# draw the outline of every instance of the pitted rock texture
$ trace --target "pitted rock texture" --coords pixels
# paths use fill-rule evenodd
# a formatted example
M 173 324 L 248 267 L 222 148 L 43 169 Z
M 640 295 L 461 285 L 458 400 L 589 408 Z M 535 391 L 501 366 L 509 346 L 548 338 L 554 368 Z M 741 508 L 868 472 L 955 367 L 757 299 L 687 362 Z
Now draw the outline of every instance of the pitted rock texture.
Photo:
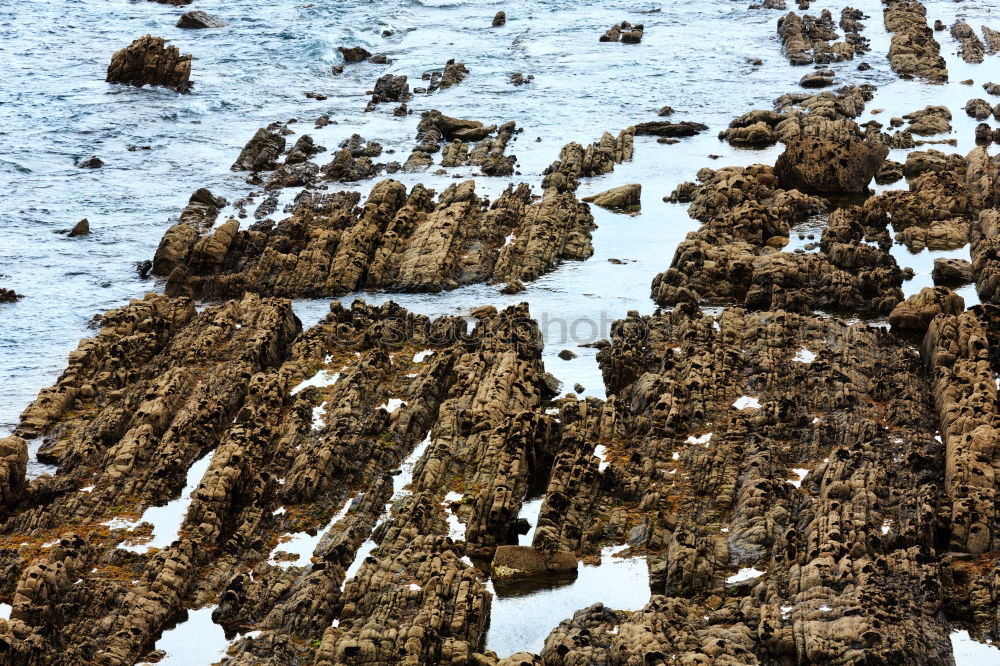
M 190 80 L 192 55 L 182 56 L 176 46 L 166 46 L 163 38 L 147 35 L 136 40 L 113 55 L 107 70 L 106 82 L 141 87 L 146 85 L 166 87 L 182 93 L 188 92 L 192 86 Z
M 482 122 L 448 117 L 436 110 L 422 113 L 417 129 L 417 143 L 403 167 L 406 171 L 414 171 L 432 166 L 434 161 L 433 155 L 440 151 L 442 155 L 440 164 L 445 167 L 478 166 L 484 176 L 509 176 L 513 174 L 517 156 L 505 155 L 506 147 L 519 131 L 513 121 L 497 125 L 485 126 Z
M 546 473 L 559 440 L 559 422 L 540 411 L 549 394 L 541 361 L 541 335 L 525 306 L 478 310 L 474 330 L 460 316 L 430 320 L 393 305 L 333 304 L 329 316 L 304 334 L 287 301 L 248 296 L 196 312 L 191 300 L 152 295 L 105 315 L 99 335 L 81 342 L 62 378 L 27 409 L 16 436 L 0 440 L 1 562 L 10 582 L 0 593 L 13 607 L 10 622 L 0 620 L 0 634 L 15 662 L 69 664 L 94 660 L 111 664 L 134 663 L 183 609 L 214 605 L 213 618 L 228 627 L 256 627 L 257 637 L 238 642 L 231 651 L 236 659 L 313 660 L 335 663 L 395 663 L 405 653 L 426 664 L 452 652 L 464 662 L 482 650 L 490 601 L 480 574 L 464 561 L 465 541 L 449 536 L 445 487 L 466 488 L 461 519 L 478 531 L 477 543 L 507 542 L 521 500 L 505 490 L 516 478 L 523 487 Z M 145 508 L 178 495 L 191 462 L 208 455 L 210 461 L 169 547 L 143 551 L 150 534 L 139 518 Z M 26 437 L 44 437 L 41 456 L 59 466 L 57 476 L 25 479 Z M 282 551 L 282 535 L 316 529 L 323 534 L 311 558 L 288 558 Z M 423 441 L 413 484 L 392 497 L 393 471 Z M 345 573 L 368 538 L 377 545 L 350 580 Z M 492 508 L 504 498 L 516 502 L 505 514 Z M 57 639 L 40 640 L 53 626 L 59 628 Z
M 855 56 L 857 46 L 863 46 L 859 33 L 863 26 L 851 14 L 846 16 L 854 22 L 847 23 L 845 40 L 839 42 L 832 14 L 828 9 L 824 9 L 818 17 L 807 15 L 801 17 L 793 11 L 777 20 L 777 31 L 782 43 L 785 54 L 792 65 L 807 65 L 815 63 L 823 64 L 851 59 Z
M 704 169 L 698 173 L 701 184 L 694 189 L 688 215 L 703 222 L 703 226 L 678 244 L 670 269 L 654 277 L 651 296 L 656 303 L 666 306 L 699 301 L 722 304 L 738 302 L 755 309 L 860 311 L 887 314 L 902 300 L 902 272 L 887 250 L 891 244 L 882 219 L 881 224 L 868 224 L 860 207 L 842 208 L 832 212 L 816 253 L 791 253 L 778 250 L 787 243 L 791 225 L 827 210 L 824 199 L 779 187 L 775 169 L 761 164 L 744 168 Z
M 167 292 L 210 298 L 234 297 L 247 291 L 290 297 L 316 297 L 340 295 L 364 288 L 386 288 L 403 291 L 441 291 L 476 282 L 532 281 L 566 260 L 585 260 L 592 255 L 591 233 L 595 223 L 587 205 L 580 203 L 571 192 L 548 190 L 536 201 L 526 185 L 511 186 L 493 203 L 476 195 L 473 180 L 450 186 L 435 200 L 433 191 L 417 185 L 408 193 L 399 181 L 386 180 L 376 185 L 361 208 L 359 193 L 341 192 L 325 197 L 303 199 L 291 217 L 275 224 L 265 221 L 242 231 L 232 218 L 203 236 L 182 221 L 167 231 L 154 260 L 154 272 L 168 277 Z
M 885 144 L 857 141 L 836 142 L 818 137 L 793 139 L 786 144 L 786 149 L 777 159 L 774 170 L 780 184 L 784 189 L 797 189 L 804 192 L 822 194 L 845 194 L 865 192 L 889 152 Z
M 545 169 L 543 183 L 543 189 L 555 188 L 560 191 L 572 191 L 578 187 L 580 178 L 600 175 L 614 171 L 614 165 L 631 160 L 633 155 L 635 131 L 633 127 L 619 132 L 617 137 L 608 132 L 604 133 L 599 141 L 585 147 L 575 142 L 565 145 L 560 152 L 558 160 Z
M 917 0 L 884 0 L 883 5 L 884 21 L 886 29 L 893 34 L 888 55 L 892 69 L 902 78 L 918 78 L 937 83 L 948 81 L 948 72 L 946 62 L 940 54 L 940 46 L 927 22 L 926 7 Z
M 801 137 L 819 137 L 835 141 L 861 139 L 870 135 L 853 120 L 861 115 L 873 94 L 872 86 L 846 86 L 835 92 L 785 94 L 776 100 L 774 110 L 753 110 L 733 120 L 728 128 L 719 133 L 719 138 L 739 147 L 759 148 Z M 881 134 L 876 133 L 871 139 L 885 141 Z

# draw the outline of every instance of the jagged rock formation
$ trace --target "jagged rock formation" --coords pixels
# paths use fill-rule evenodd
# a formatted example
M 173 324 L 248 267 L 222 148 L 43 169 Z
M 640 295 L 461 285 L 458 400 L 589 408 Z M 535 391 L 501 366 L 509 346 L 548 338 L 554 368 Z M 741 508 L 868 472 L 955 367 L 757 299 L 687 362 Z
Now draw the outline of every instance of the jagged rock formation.
M 259 129 L 243 149 L 231 168 L 235 171 L 246 171 L 257 172 L 276 168 L 277 160 L 285 150 L 286 141 L 284 135 L 274 127 Z
M 1000 51 L 1000 32 L 992 29 L 986 26 L 982 26 L 983 35 L 986 43 L 987 53 L 992 55 Z
M 547 190 L 540 201 L 534 203 L 528 186 L 511 187 L 492 204 L 476 195 L 473 180 L 449 186 L 435 202 L 433 191 L 417 185 L 408 193 L 399 181 L 385 180 L 375 186 L 361 209 L 359 193 L 343 192 L 319 198 L 303 198 L 291 217 L 275 225 L 263 223 L 241 231 L 236 220 L 227 221 L 204 236 L 182 221 L 167 231 L 154 259 L 154 274 L 168 275 L 168 293 L 214 298 L 236 296 L 246 291 L 291 297 L 317 297 L 338 295 L 365 288 L 388 288 L 403 291 L 437 291 L 475 282 L 532 280 L 555 267 L 562 260 L 585 260 L 593 253 L 590 237 L 594 221 L 586 205 L 579 203 L 572 193 Z
M 578 187 L 579 178 L 596 176 L 613 171 L 615 165 L 632 159 L 635 132 L 633 128 L 620 131 L 617 137 L 605 132 L 599 141 L 585 147 L 575 142 L 565 145 L 561 150 L 558 160 L 552 163 L 544 172 L 543 189 L 553 188 L 559 191 L 573 191 Z
M 791 224 L 825 210 L 825 200 L 779 187 L 775 169 L 761 164 L 746 168 L 704 169 L 698 173 L 701 185 L 694 188 L 689 214 L 704 224 L 678 245 L 671 267 L 654 278 L 651 297 L 662 306 L 688 302 L 743 303 L 752 309 L 823 310 L 857 310 L 887 314 L 901 299 L 902 272 L 888 251 L 891 242 L 885 230 L 886 220 L 867 219 L 859 206 L 832 211 L 817 252 L 800 254 L 779 251 L 787 242 Z M 877 246 L 864 242 L 874 240 Z
M 415 89 L 414 92 L 430 94 L 440 89 L 446 89 L 459 84 L 469 75 L 469 71 L 466 67 L 464 63 L 458 63 L 453 59 L 449 59 L 442 70 L 437 70 L 423 74 L 421 79 L 428 82 L 426 87 Z
M 623 21 L 610 27 L 604 34 L 599 37 L 599 42 L 619 42 L 627 44 L 637 44 L 641 42 L 644 31 L 644 25 L 638 24 L 634 26 L 627 21 Z
M 937 250 L 962 248 L 970 239 L 970 224 L 979 216 L 980 212 L 997 204 L 996 192 L 998 158 L 989 156 L 984 146 L 974 149 L 967 157 L 946 154 L 936 150 L 914 151 L 908 154 L 903 170 L 909 185 L 908 191 L 891 190 L 870 198 L 863 204 L 866 222 L 881 226 L 891 221 L 896 232 L 896 240 L 905 244 L 911 251 L 918 252 L 926 247 Z
M 927 23 L 925 6 L 917 0 L 884 0 L 883 5 L 885 28 L 893 34 L 888 56 L 892 69 L 903 78 L 921 78 L 931 82 L 944 82 L 948 80 L 948 73 L 946 63 L 940 53 L 940 46 Z
M 976 282 L 977 292 L 982 302 L 1000 305 L 1000 210 L 992 208 L 981 212 L 971 228 L 970 232 L 972 271 Z
M 371 57 L 372 53 L 359 46 L 350 47 L 350 48 L 340 46 L 336 48 L 341 54 L 345 63 L 355 63 L 364 61 Z
M 330 162 L 319 169 L 317 176 L 319 172 L 327 179 L 340 182 L 354 182 L 375 177 L 384 171 L 395 172 L 400 167 L 397 162 L 386 164 L 373 162 L 378 157 L 382 154 L 382 146 L 376 142 L 367 141 L 357 133 L 339 144 L 339 150 L 334 153 Z M 315 147 L 311 147 L 304 153 L 310 156 L 319 153 Z M 286 160 L 286 164 L 293 159 L 294 149 Z
M 404 648 L 429 657 L 451 648 L 468 657 L 481 646 L 490 607 L 479 573 L 460 559 L 465 545 L 449 538 L 439 474 L 452 474 L 459 462 L 442 459 L 504 435 L 509 420 L 511 446 L 522 440 L 512 408 L 536 409 L 548 395 L 540 361 L 541 337 L 525 306 L 479 313 L 479 325 L 470 333 L 460 316 L 430 321 L 394 306 L 334 305 L 326 319 L 304 334 L 287 301 L 247 296 L 196 313 L 192 301 L 151 295 L 105 315 L 99 336 L 83 341 L 57 385 L 44 391 L 25 412 L 16 437 L 0 440 L 0 494 L 4 499 L 0 540 L 31 546 L 0 551 L 0 561 L 15 586 L 11 621 L 0 620 L 0 632 L 14 661 L 66 664 L 92 660 L 115 664 L 134 663 L 185 605 L 218 604 L 213 616 L 225 625 L 258 626 L 261 636 L 238 646 L 248 656 L 258 650 L 284 664 L 314 650 L 307 643 L 339 618 L 340 630 L 327 635 L 340 664 L 365 644 L 371 628 L 404 625 L 430 630 L 419 649 L 407 638 L 382 656 L 387 663 Z M 192 460 L 211 456 L 172 544 L 160 550 L 142 551 L 142 533 L 122 520 L 178 492 Z M 345 572 L 384 510 L 392 486 L 390 472 L 423 439 L 430 444 L 411 498 L 386 518 L 377 534 L 378 558 L 369 558 L 349 582 Z M 309 528 L 326 530 L 312 561 L 281 562 L 280 535 Z M 25 480 L 26 437 L 45 436 L 42 456 L 59 465 L 59 476 Z M 456 417 L 475 425 L 454 442 Z M 133 553 L 115 547 L 126 537 L 141 546 Z M 431 347 L 433 356 L 414 364 L 414 352 Z M 58 639 L 39 640 L 43 631 L 58 625 Z M 102 621 L 123 631 L 94 632 Z M 558 433 L 557 421 L 538 415 L 551 431 Z
M 128 46 L 116 52 L 113 56 L 107 70 L 106 82 L 141 87 L 145 85 L 166 87 L 182 93 L 188 92 L 192 86 L 190 80 L 192 55 L 182 56 L 176 46 L 166 46 L 163 38 L 147 35 L 134 41 Z
M 909 122 L 908 131 L 912 134 L 927 136 L 941 133 L 952 132 L 951 122 L 952 116 L 948 108 L 943 106 L 928 106 L 921 110 L 910 113 L 902 117 Z
M 863 138 L 867 135 L 854 120 L 864 112 L 866 102 L 872 98 L 873 89 L 869 86 L 847 86 L 835 92 L 786 94 L 776 100 L 774 110 L 753 110 L 733 120 L 727 129 L 720 133 L 719 137 L 735 146 L 751 148 L 763 148 L 798 137 L 820 137 L 832 140 Z
M 374 110 L 378 104 L 387 103 L 405 103 L 411 99 L 410 89 L 405 75 L 399 75 L 385 74 L 378 79 L 372 92 L 372 96 L 365 110 L 369 112 Z
M 422 114 L 418 128 L 417 143 L 403 167 L 407 172 L 430 167 L 433 163 L 433 155 L 442 150 L 441 166 L 449 167 L 468 166 L 478 166 L 483 174 L 489 176 L 509 176 L 513 174 L 516 156 L 505 154 L 507 146 L 518 130 L 514 122 L 506 122 L 499 126 L 494 125 L 486 126 L 481 122 L 447 117 L 435 109 Z

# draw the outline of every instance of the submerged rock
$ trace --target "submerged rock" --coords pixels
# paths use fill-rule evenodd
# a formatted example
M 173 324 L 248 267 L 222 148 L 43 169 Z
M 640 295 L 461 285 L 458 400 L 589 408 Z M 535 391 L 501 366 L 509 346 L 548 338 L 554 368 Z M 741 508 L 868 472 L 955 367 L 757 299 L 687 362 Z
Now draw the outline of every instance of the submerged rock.
M 600 42 L 619 42 L 630 44 L 637 44 L 641 42 L 644 30 L 644 26 L 641 23 L 634 26 L 627 21 L 623 21 L 622 23 L 611 26 L 599 39 Z
M 62 231 L 70 238 L 88 235 L 91 233 L 88 219 L 84 218 L 77 222 L 71 229 Z
M 639 136 L 684 137 L 694 136 L 708 129 L 708 126 L 700 123 L 685 121 L 675 123 L 667 121 L 655 121 L 636 124 L 634 128 L 635 134 Z
M 22 297 L 22 295 L 18 294 L 13 290 L 5 288 L 0 287 L 0 303 L 11 303 L 16 301 Z
M 203 11 L 196 10 L 182 14 L 176 23 L 176 27 L 184 29 L 202 29 L 221 28 L 227 26 L 227 22 L 217 17 L 210 15 Z
M 105 162 L 96 156 L 92 156 L 88 158 L 81 161 L 76 164 L 76 168 L 80 168 L 95 169 L 103 167 Z

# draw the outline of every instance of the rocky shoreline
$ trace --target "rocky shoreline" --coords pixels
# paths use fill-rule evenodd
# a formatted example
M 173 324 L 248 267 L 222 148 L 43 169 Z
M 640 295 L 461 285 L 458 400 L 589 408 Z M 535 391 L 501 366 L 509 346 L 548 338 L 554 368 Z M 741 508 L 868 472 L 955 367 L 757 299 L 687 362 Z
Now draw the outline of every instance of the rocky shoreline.
M 259 129 L 232 164 L 249 189 L 233 204 L 203 188 L 195 191 L 146 264 L 160 289 L 97 316 L 54 385 L 41 390 L 0 445 L 0 598 L 10 609 L 0 620 L 0 664 L 156 663 L 160 637 L 205 607 L 227 635 L 227 664 L 766 664 L 955 663 L 952 634 L 959 628 L 981 642 L 1000 640 L 1000 513 L 996 482 L 1000 420 L 1000 156 L 990 154 L 994 126 L 976 131 L 977 147 L 962 156 L 922 145 L 953 133 L 953 110 L 933 103 L 890 120 L 858 122 L 878 90 L 871 83 L 783 95 L 768 109 L 748 110 L 719 134 L 719 142 L 750 151 L 777 146 L 773 165 L 698 167 L 663 200 L 684 205 L 695 224 L 648 285 L 652 314 L 617 312 L 608 339 L 593 342 L 605 397 L 566 393 L 544 363 L 545 338 L 531 299 L 504 308 L 471 302 L 464 313 L 433 318 L 392 303 L 333 301 L 319 322 L 306 327 L 292 309 L 294 299 L 332 299 L 359 291 L 438 294 L 475 284 L 509 295 L 594 256 L 599 207 L 634 213 L 649 182 L 623 185 L 586 197 L 591 181 L 644 158 L 643 136 L 677 141 L 719 128 L 692 121 L 647 121 L 561 148 L 538 182 L 522 179 L 510 150 L 523 130 L 514 121 L 457 119 L 434 109 L 411 114 L 408 104 L 477 75 L 454 58 L 413 91 L 402 73 L 378 75 L 366 111 L 412 119 L 417 143 L 404 162 L 376 163 L 384 147 L 355 133 L 320 165 L 325 148 L 288 121 Z M 859 9 L 775 17 L 783 54 L 793 66 L 820 66 L 800 86 L 817 88 L 828 64 L 881 54 L 900 78 L 945 83 L 949 71 L 923 5 L 913 0 L 883 1 L 889 52 L 871 52 Z M 646 562 L 649 594 L 639 610 L 594 604 L 566 615 L 538 648 L 500 656 L 487 644 L 499 584 L 572 581 L 581 567 L 601 562 L 608 552 Z M 112 57 L 107 82 L 192 93 L 192 57 L 148 34 Z M 956 22 L 948 33 L 967 64 L 995 58 L 995 32 Z M 966 248 L 969 259 L 935 259 L 932 286 L 908 291 L 914 272 L 898 252 Z M 427 170 L 439 166 L 479 170 L 439 190 L 382 176 Z M 659 24 L 618 22 L 599 39 L 641 52 Z M 964 110 L 979 122 L 998 116 L 987 100 L 970 100 Z M 477 193 L 477 179 L 506 179 L 498 197 Z M 506 29 L 520 19 L 508 8 L 482 29 Z M 384 64 L 352 48 L 339 49 L 346 63 Z M 185 15 L 194 27 L 227 28 L 223 19 Z M 973 283 L 980 303 L 968 307 L 956 288 Z M 541 497 L 536 520 L 523 514 L 532 493 Z M 29 461 L 53 466 L 53 474 L 30 474 Z M 151 519 L 159 509 L 176 514 L 176 525 Z

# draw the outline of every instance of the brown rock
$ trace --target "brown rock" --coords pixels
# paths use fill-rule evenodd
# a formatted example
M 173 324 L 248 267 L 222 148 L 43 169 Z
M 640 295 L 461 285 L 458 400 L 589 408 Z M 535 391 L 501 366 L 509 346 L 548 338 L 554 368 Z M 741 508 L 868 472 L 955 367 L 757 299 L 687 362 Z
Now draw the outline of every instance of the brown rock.
M 973 279 L 973 273 L 972 264 L 968 261 L 963 259 L 947 258 L 936 258 L 933 265 L 932 276 L 935 285 L 954 286 L 958 286 L 970 283 Z
M 962 313 L 965 309 L 964 299 L 953 291 L 945 287 L 925 287 L 921 292 L 912 296 L 895 307 L 888 317 L 893 330 L 915 332 L 921 334 L 925 332 L 933 319 L 940 314 L 957 315 Z
M 255 172 L 274 169 L 278 158 L 284 150 L 286 142 L 284 137 L 280 133 L 267 128 L 261 128 L 245 146 L 231 169 L 235 171 L 243 170 Z
M 361 62 L 368 59 L 372 56 L 371 52 L 359 46 L 347 48 L 341 46 L 336 48 L 342 55 L 345 63 L 354 63 Z
M 91 234 L 88 219 L 84 218 L 77 222 L 68 234 L 69 238 Z
M 596 204 L 596 205 L 608 208 L 627 208 L 640 206 L 641 200 L 641 184 L 631 184 L 614 188 L 598 194 L 583 198 L 583 201 Z
M 188 92 L 192 85 L 190 80 L 192 55 L 181 56 L 179 50 L 173 46 L 166 46 L 163 38 L 146 35 L 114 54 L 107 70 L 106 82 L 116 83 L 140 87 L 150 85 L 166 87 L 182 93 Z
M 778 157 L 774 171 L 783 188 L 813 193 L 855 193 L 864 192 L 882 164 L 889 150 L 882 144 L 857 141 L 836 142 L 819 138 L 805 138 L 789 141 L 784 152 Z

